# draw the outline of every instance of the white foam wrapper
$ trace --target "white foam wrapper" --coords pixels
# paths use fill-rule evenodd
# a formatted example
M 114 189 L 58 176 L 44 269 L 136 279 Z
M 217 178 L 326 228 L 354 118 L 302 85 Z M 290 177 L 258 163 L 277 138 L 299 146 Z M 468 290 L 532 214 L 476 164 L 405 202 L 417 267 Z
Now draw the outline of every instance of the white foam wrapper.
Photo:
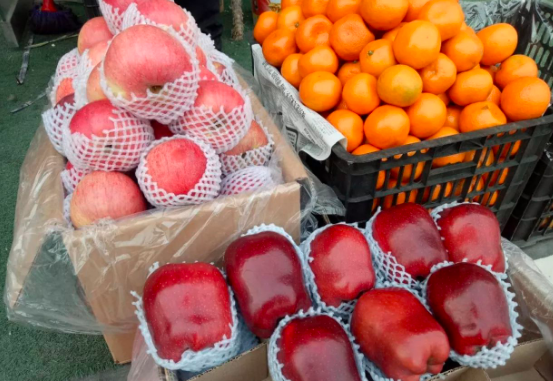
M 122 23 L 123 19 L 124 11 L 114 7 L 107 3 L 103 0 L 98 0 L 98 4 L 101 12 L 111 33 L 115 35 L 122 30 Z
M 64 199 L 63 204 L 63 214 L 66 221 L 72 228 L 73 225 L 71 219 L 70 212 L 70 208 L 72 196 L 72 194 L 68 194 Z
M 71 133 L 70 128 L 65 128 L 63 132 L 63 147 L 69 161 L 76 167 L 91 170 L 114 171 L 128 171 L 134 169 L 138 165 L 142 153 L 154 139 L 153 130 L 148 121 L 140 119 L 121 109 L 116 109 L 113 116 L 110 120 L 115 124 L 115 129 L 104 131 L 105 136 L 101 137 L 95 136 L 89 138 L 80 133 Z
M 80 56 L 77 48 L 75 48 L 70 51 L 62 56 L 58 62 L 55 73 L 55 78 L 75 75 L 74 72 L 79 64 L 80 60 Z
M 69 194 L 73 193 L 76 187 L 83 177 L 92 172 L 92 170 L 88 169 L 79 169 L 74 166 L 70 169 L 65 169 L 61 172 L 61 176 L 62 182 L 67 193 Z
M 459 354 L 452 349 L 450 353 L 450 358 L 455 361 L 464 366 L 483 369 L 494 368 L 505 365 L 518 343 L 523 327 L 517 321 L 518 313 L 516 312 L 517 304 L 514 299 L 516 295 L 509 290 L 509 283 L 507 283 L 507 274 L 494 272 L 491 265 L 485 266 L 480 261 L 475 264 L 488 271 L 497 279 L 503 290 L 508 304 L 509 312 L 509 316 L 512 333 L 506 343 L 498 343 L 492 348 L 483 348 L 476 354 L 472 356 Z M 427 300 L 427 286 L 428 280 L 434 273 L 440 269 L 456 264 L 452 262 L 444 262 L 433 266 L 429 277 L 422 283 L 421 294 L 425 301 Z M 468 263 L 468 260 L 462 261 Z
M 140 188 L 149 202 L 155 206 L 174 206 L 195 205 L 210 201 L 218 197 L 221 186 L 221 165 L 218 157 L 212 148 L 198 139 L 190 136 L 175 135 L 171 137 L 167 137 L 154 141 L 142 154 L 136 173 L 137 178 Z M 155 147 L 165 142 L 177 139 L 183 139 L 191 141 L 200 147 L 206 158 L 206 169 L 203 176 L 195 186 L 186 194 L 178 194 L 170 193 L 158 187 L 158 185 L 148 173 L 147 158 L 148 153 Z
M 328 316 L 335 320 L 342 328 L 346 334 L 351 345 L 356 365 L 358 370 L 359 376 L 362 381 L 367 381 L 363 364 L 363 356 L 360 351 L 359 345 L 356 342 L 351 332 L 349 324 L 345 324 L 341 319 L 329 312 L 314 308 L 310 308 L 309 310 L 304 312 L 303 310 L 292 316 L 287 316 L 279 322 L 279 324 L 269 340 L 268 353 L 268 362 L 270 375 L 273 381 L 289 381 L 282 373 L 283 365 L 278 361 L 279 341 L 281 338 L 282 331 L 286 326 L 287 324 L 296 319 L 303 319 L 316 316 Z
M 221 181 L 221 195 L 223 196 L 234 195 L 246 192 L 256 191 L 273 188 L 277 185 L 282 183 L 282 177 L 280 172 L 275 168 L 260 166 L 251 166 L 230 174 Z
M 115 105 L 128 111 L 139 118 L 155 120 L 163 124 L 168 124 L 176 120 L 192 107 L 196 98 L 199 79 L 199 64 L 194 51 L 172 27 L 162 29 L 180 42 L 190 59 L 192 70 L 185 72 L 173 82 L 164 84 L 159 92 L 154 93 L 148 89 L 146 97 L 140 97 L 131 92 L 129 99 L 114 93 L 108 85 L 104 72 L 104 60 L 99 68 L 100 74 L 100 83 L 102 90 L 108 99 Z
M 230 297 L 232 318 L 231 337 L 224 336 L 222 340 L 216 343 L 211 347 L 199 351 L 185 350 L 177 363 L 170 359 L 164 359 L 159 356 L 156 348 L 145 317 L 142 298 L 136 291 L 130 291 L 136 300 L 133 304 L 136 308 L 135 313 L 139 321 L 139 328 L 147 346 L 147 353 L 151 355 L 157 364 L 162 367 L 171 370 L 182 370 L 192 372 L 200 372 L 222 364 L 230 360 L 240 354 L 243 348 L 251 347 L 257 343 L 257 339 L 247 328 L 243 320 L 238 314 L 233 292 L 229 285 L 228 288 Z M 149 268 L 149 275 L 159 268 L 159 263 L 156 263 Z M 226 279 L 224 272 L 221 272 Z
M 236 74 L 233 68 L 234 60 L 233 60 L 225 54 L 213 48 L 207 55 L 210 70 L 214 70 L 215 75 L 219 78 L 219 80 L 227 84 L 236 88 L 240 88 L 240 83 Z M 222 64 L 223 68 L 221 73 L 215 69 L 214 63 L 218 63 Z
M 71 104 L 67 103 L 63 105 L 56 105 L 45 111 L 42 115 L 43 124 L 49 138 L 56 151 L 65 156 L 65 153 L 63 141 L 64 137 L 64 131 L 69 129 L 69 125 L 77 110 L 75 103 Z
M 220 158 L 222 166 L 222 171 L 225 176 L 242 169 L 252 166 L 262 166 L 268 163 L 274 150 L 274 143 L 273 136 L 269 133 L 264 125 L 260 122 L 258 122 L 268 139 L 268 143 L 265 145 L 252 150 L 247 151 L 241 154 L 233 155 L 220 154 Z
M 89 48 L 83 52 L 83 53 L 79 64 L 77 68 L 77 76 L 73 81 L 73 85 L 75 92 L 75 103 L 78 110 L 88 103 L 87 94 L 87 85 L 88 79 L 94 67 L 88 57 Z
M 246 135 L 251 125 L 253 118 L 253 112 L 249 96 L 241 89 L 234 89 L 240 93 L 244 100 L 244 104 L 233 109 L 228 113 L 224 111 L 224 107 L 222 104 L 219 110 L 215 112 L 208 107 L 202 105 L 198 107 L 193 106 L 174 122 L 169 125 L 170 130 L 176 134 L 184 134 L 196 137 L 208 144 L 219 154 L 227 151 L 236 146 L 241 139 Z

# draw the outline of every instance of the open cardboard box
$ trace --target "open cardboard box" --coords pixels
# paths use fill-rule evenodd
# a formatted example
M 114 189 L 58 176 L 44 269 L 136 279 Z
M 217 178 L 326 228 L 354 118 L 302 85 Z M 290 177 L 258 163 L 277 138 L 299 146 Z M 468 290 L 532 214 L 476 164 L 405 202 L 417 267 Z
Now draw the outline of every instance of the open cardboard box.
M 100 224 L 77 230 L 67 228 L 63 211 L 63 191 L 60 174 L 64 167 L 64 158 L 53 149 L 43 128 L 38 129 L 22 166 L 14 226 L 14 239 L 8 264 L 6 300 L 9 312 L 15 310 L 21 305 L 26 282 L 36 260 L 49 236 L 59 232 L 67 254 L 60 248 L 55 254 L 60 258 L 69 259 L 84 293 L 84 297 L 99 327 L 117 328 L 108 332 L 104 330 L 104 336 L 115 361 L 119 363 L 130 362 L 132 355 L 132 347 L 137 324 L 131 290 L 141 291 L 148 274 L 149 267 L 156 262 L 162 263 L 191 261 L 218 262 L 230 242 L 256 225 L 272 223 L 281 226 L 299 241 L 301 212 L 300 205 L 301 181 L 307 177 L 304 167 L 256 96 L 251 91 L 250 96 L 255 114 L 274 137 L 276 154 L 283 173 L 284 183 L 270 190 L 221 198 L 199 206 L 157 210 L 106 224 Z M 50 313 L 47 300 L 43 300 L 45 312 Z M 59 317 L 63 317 L 64 310 L 57 312 Z M 75 294 L 78 290 L 69 290 Z
M 496 381 L 553 381 L 553 355 L 549 352 L 546 344 L 544 340 L 540 339 L 520 344 L 515 350 L 509 361 L 503 367 L 486 371 L 489 380 Z

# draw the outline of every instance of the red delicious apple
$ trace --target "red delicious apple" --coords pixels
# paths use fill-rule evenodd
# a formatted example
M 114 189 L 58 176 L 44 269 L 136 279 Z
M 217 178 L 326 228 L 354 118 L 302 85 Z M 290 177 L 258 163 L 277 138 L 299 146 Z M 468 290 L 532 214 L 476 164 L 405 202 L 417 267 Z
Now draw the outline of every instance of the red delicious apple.
M 88 20 L 82 27 L 79 33 L 78 37 L 77 46 L 80 55 L 87 49 L 91 48 L 95 45 L 101 42 L 109 41 L 113 36 L 113 35 L 109 29 L 106 22 L 104 18 L 100 16 Z
M 253 333 L 262 338 L 269 338 L 276 327 L 279 320 L 285 316 L 294 314 L 301 310 L 307 310 L 312 305 L 304 284 L 301 263 L 295 248 L 287 238 L 275 232 L 266 231 L 260 233 L 244 236 L 234 241 L 227 249 L 225 253 L 225 264 L 229 283 L 233 289 L 239 306 L 246 323 Z
M 74 93 L 73 93 L 64 97 L 56 103 L 56 106 L 62 106 L 74 104 L 75 100 L 74 97 L 75 99 Z
M 146 204 L 142 194 L 137 186 L 129 177 L 122 173 L 116 172 L 111 172 L 95 171 L 85 176 L 78 184 L 72 197 L 70 207 L 70 214 L 72 223 L 77 228 L 92 224 L 97 221 L 104 218 L 116 219 L 131 215 L 146 210 Z
M 422 375 L 428 373 L 437 374 L 441 372 L 444 362 L 448 359 L 450 348 L 447 336 L 444 330 L 415 296 L 405 289 L 399 288 L 388 288 L 368 291 L 362 295 L 355 307 L 351 324 L 352 332 L 366 357 L 377 366 L 387 377 L 404 381 L 418 381 Z
M 498 342 L 505 343 L 512 334 L 509 316 L 509 308 L 503 288 L 495 277 L 488 271 L 475 264 L 467 263 L 458 263 L 438 270 L 429 276 L 427 287 L 427 300 L 434 315 L 447 332 L 452 349 L 462 355 L 474 355 L 484 347 L 493 348 Z
M 253 119 L 251 125 L 246 135 L 240 140 L 236 146 L 224 153 L 226 155 L 240 155 L 248 151 L 256 149 L 264 146 L 268 144 L 268 140 L 267 136 L 259 124 Z
M 137 10 L 147 19 L 159 25 L 167 26 L 171 26 L 177 31 L 183 28 L 186 28 L 189 18 L 180 6 L 173 2 L 168 0 L 149 0 L 147 1 L 141 1 L 137 2 Z
M 445 247 L 448 252 L 449 260 L 453 262 L 460 262 L 466 259 L 472 263 L 477 263 L 480 259 L 484 265 L 491 265 L 493 270 L 499 272 L 505 272 L 505 259 L 501 244 L 501 234 L 499 224 L 494 214 L 487 208 L 478 204 L 461 204 L 451 208 L 447 208 L 440 213 L 440 217 L 437 221 L 443 241 Z
M 318 292 L 323 302 L 330 306 L 338 307 L 342 302 L 354 300 L 362 293 L 373 288 L 376 280 L 372 262 L 370 249 L 367 240 L 357 228 L 342 224 L 337 224 L 323 230 L 313 240 L 310 245 L 310 256 L 314 260 L 308 264 L 313 272 Z
M 355 355 L 350 341 L 347 334 L 336 320 L 326 315 L 319 315 L 293 319 L 283 328 L 278 345 L 280 349 L 277 356 L 279 363 L 283 364 L 282 374 L 287 380 L 294 381 L 362 381 L 355 360 Z
M 56 104 L 60 102 L 60 100 L 64 98 L 69 95 L 74 94 L 73 82 L 73 78 L 67 77 L 60 81 L 59 85 L 56 89 L 55 102 Z
M 372 230 L 373 237 L 384 253 L 391 252 L 399 264 L 404 266 L 406 272 L 416 279 L 422 279 L 428 276 L 432 267 L 436 264 L 447 261 L 447 254 L 441 240 L 439 232 L 433 220 L 424 207 L 413 203 L 404 203 L 382 211 L 377 215 L 373 223 Z
M 99 68 L 102 63 L 98 63 L 91 72 L 88 78 L 86 87 L 86 91 L 87 101 L 92 102 L 107 99 L 101 87 L 100 82 L 100 73 Z
M 187 72 L 193 71 L 193 66 L 190 57 L 179 41 L 162 29 L 149 25 L 135 25 L 121 32 L 113 39 L 104 59 L 104 72 L 107 84 L 114 94 L 130 99 L 132 93 L 140 97 L 145 97 L 148 90 L 157 94 L 165 84 L 173 82 Z
M 175 135 L 171 132 L 171 131 L 167 125 L 161 123 L 154 120 L 152 120 L 151 123 L 152 127 L 154 130 L 154 136 L 155 140 L 158 140 L 164 137 L 170 137 Z
M 98 65 L 105 56 L 106 53 L 108 48 L 109 42 L 109 40 L 105 40 L 96 44 L 90 48 L 89 47 L 88 54 L 88 59 L 90 63 L 90 67 L 94 67 Z
M 209 347 L 222 340 L 224 336 L 231 337 L 232 316 L 230 298 L 227 283 L 219 270 L 212 265 L 205 263 L 194 263 L 192 264 L 168 264 L 161 267 L 149 276 L 144 287 L 143 298 L 145 316 L 155 345 L 160 357 L 178 362 L 184 351 L 191 350 L 196 352 Z
M 190 140 L 186 139 L 173 139 L 162 143 L 154 147 L 147 155 L 145 159 L 146 160 L 147 172 L 157 184 L 158 187 L 170 193 L 179 194 L 187 194 L 201 179 L 206 171 L 207 159 L 203 151 L 197 144 Z
M 216 76 L 205 66 L 201 64 L 199 66 L 199 77 L 201 81 L 216 81 L 218 80 Z

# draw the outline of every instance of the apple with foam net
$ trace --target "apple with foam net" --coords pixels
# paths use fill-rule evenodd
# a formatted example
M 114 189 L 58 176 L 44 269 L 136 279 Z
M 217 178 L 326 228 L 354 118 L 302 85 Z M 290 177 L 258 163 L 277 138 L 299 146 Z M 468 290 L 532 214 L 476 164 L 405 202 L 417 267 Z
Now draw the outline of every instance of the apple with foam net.
M 87 81 L 86 90 L 86 95 L 89 102 L 92 102 L 107 99 L 101 87 L 100 82 L 100 73 L 99 68 L 100 64 L 97 64 L 91 72 Z
M 64 98 L 69 95 L 74 94 L 73 79 L 68 77 L 69 78 L 65 78 L 61 81 L 56 89 L 55 100 L 56 104 L 60 102 L 60 100 Z
M 104 41 L 108 41 L 114 36 L 109 29 L 106 22 L 104 18 L 100 16 L 91 19 L 86 22 L 81 29 L 78 36 L 77 47 L 80 55 L 87 49 L 91 48 L 95 45 Z

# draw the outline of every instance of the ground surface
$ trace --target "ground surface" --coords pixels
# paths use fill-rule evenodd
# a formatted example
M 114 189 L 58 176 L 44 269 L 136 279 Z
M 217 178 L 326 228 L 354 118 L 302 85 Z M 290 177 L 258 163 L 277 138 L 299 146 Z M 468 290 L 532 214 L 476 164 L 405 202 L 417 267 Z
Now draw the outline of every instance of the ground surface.
M 34 99 L 44 91 L 60 57 L 76 46 L 76 37 L 31 50 L 30 65 L 24 85 L 18 85 L 15 79 L 21 66 L 22 50 L 9 47 L 0 34 L 0 141 L 0 287 L 3 288 L 7 261 L 12 241 L 14 213 L 19 179 L 19 170 L 36 129 L 40 122 L 40 114 L 46 104 L 45 98 L 15 114 L 9 112 L 26 101 Z M 0 381 L 14 380 L 23 381 L 37 380 L 46 381 L 63 381 L 83 377 L 115 368 L 108 350 L 101 336 L 74 335 L 48 332 L 8 322 L 4 308 L 0 308 Z M 250 48 L 252 19 L 250 0 L 244 0 L 244 9 L 246 29 L 244 41 L 236 42 L 230 40 L 230 34 L 232 18 L 228 7 L 231 1 L 227 0 L 223 20 L 225 28 L 223 46 L 225 52 L 246 68 L 251 70 L 251 59 Z M 82 6 L 74 6 L 75 12 L 84 20 L 84 12 Z M 35 42 L 52 40 L 53 36 L 35 37 Z

